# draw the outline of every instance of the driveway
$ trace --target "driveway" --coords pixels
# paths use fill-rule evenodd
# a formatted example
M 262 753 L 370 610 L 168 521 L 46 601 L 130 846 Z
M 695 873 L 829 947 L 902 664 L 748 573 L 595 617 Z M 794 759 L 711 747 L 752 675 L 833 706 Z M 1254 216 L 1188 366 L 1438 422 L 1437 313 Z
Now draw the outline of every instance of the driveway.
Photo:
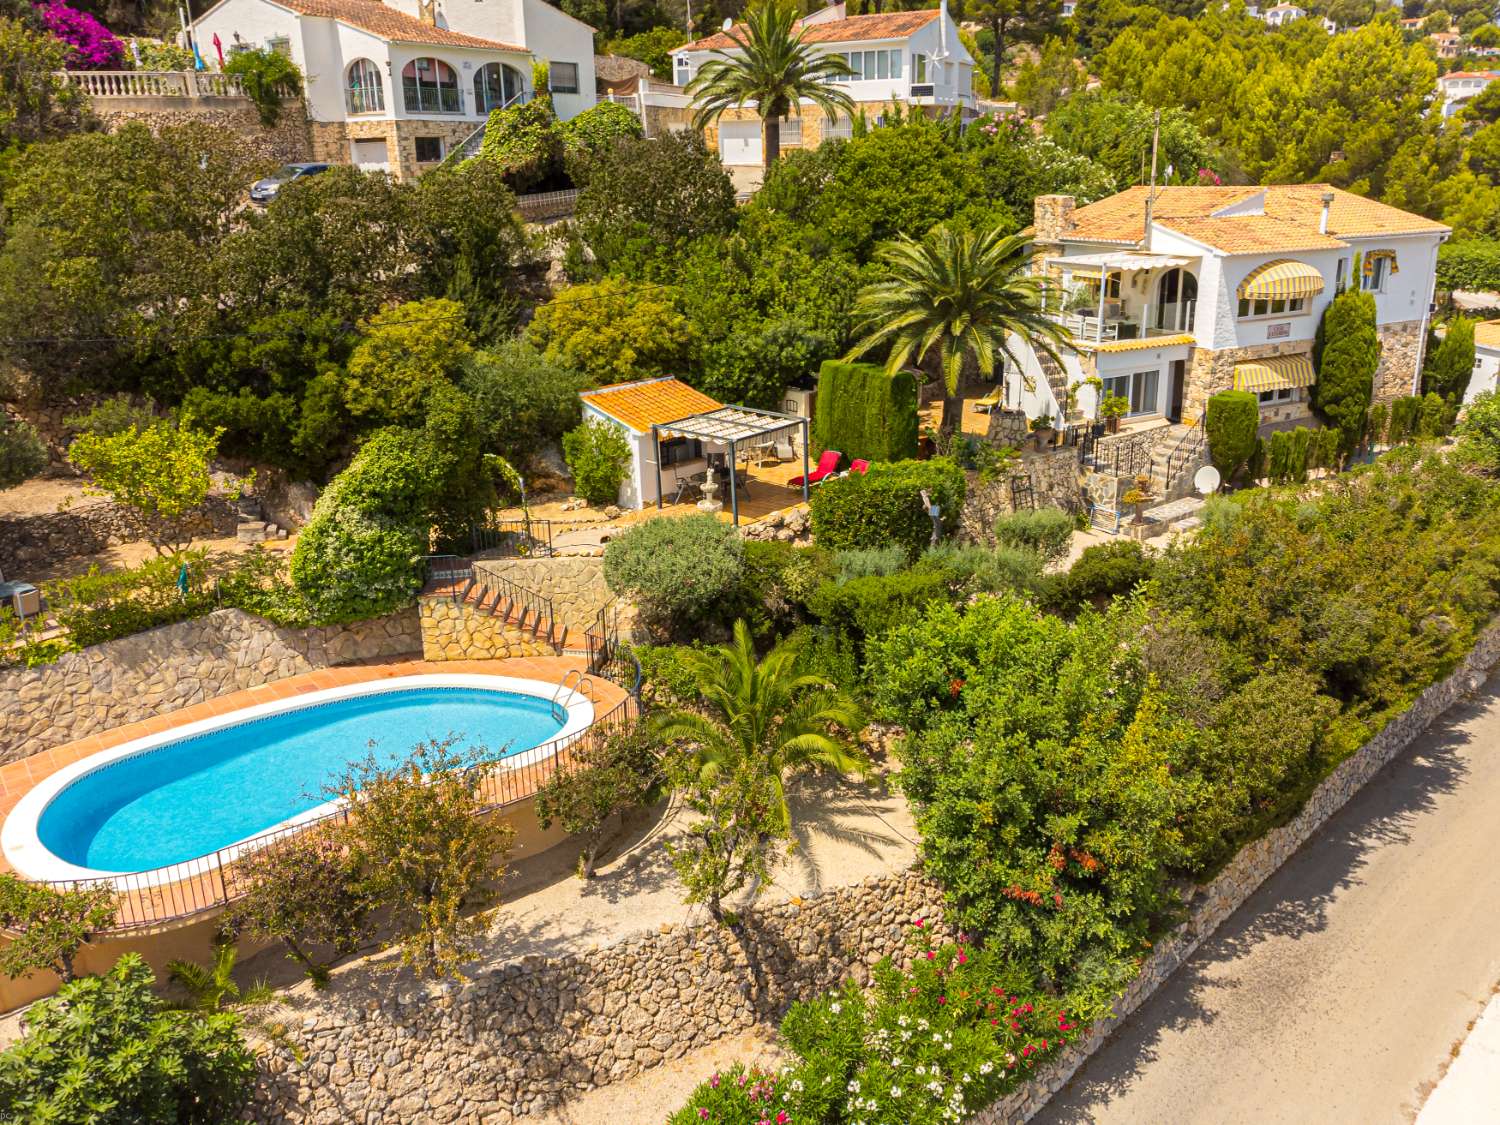
M 1367 1125 L 1410 1122 L 1500 976 L 1500 682 L 1490 680 L 1471 703 L 1458 707 L 1370 783 L 1238 911 L 1111 1039 L 1035 1121 L 1049 1123 L 1098 1122 L 1106 1125 L 1327 1123 Z

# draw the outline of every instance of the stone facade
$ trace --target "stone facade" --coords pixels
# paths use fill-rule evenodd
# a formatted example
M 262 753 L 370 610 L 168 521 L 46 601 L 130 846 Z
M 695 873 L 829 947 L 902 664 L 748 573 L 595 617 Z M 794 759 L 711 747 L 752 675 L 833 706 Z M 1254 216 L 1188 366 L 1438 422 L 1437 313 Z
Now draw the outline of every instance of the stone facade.
M 1234 368 L 1236 364 L 1264 358 L 1308 353 L 1311 345 L 1305 340 L 1261 344 L 1238 348 L 1215 350 L 1192 348 L 1187 367 L 1182 419 L 1190 424 L 1206 412 L 1207 399 L 1213 394 L 1233 388 Z M 1283 424 L 1305 420 L 1309 417 L 1308 390 L 1299 391 L 1296 399 L 1288 403 L 1263 405 L 1261 412 L 1262 424 L 1274 423 Z
M 1450 676 L 1426 689 L 1413 704 L 1323 780 L 1294 820 L 1245 846 L 1219 876 L 1206 886 L 1195 888 L 1188 902 L 1188 920 L 1156 944 L 1138 975 L 1114 1007 L 1116 1022 L 1093 1027 L 1089 1034 L 1071 1044 L 1049 1069 L 1037 1073 L 1034 1080 L 971 1119 L 971 1125 L 1019 1125 L 1030 1120 L 1105 1042 L 1122 1020 L 1142 1005 L 1177 968 L 1356 793 L 1448 709 L 1481 686 L 1500 660 L 1500 624 L 1493 624 L 1480 637 L 1472 651 Z
M 604 579 L 603 558 L 596 556 L 556 556 L 495 560 L 475 560 L 475 572 L 500 578 L 550 599 L 557 622 L 572 632 L 580 632 L 592 625 L 601 611 L 615 600 Z
M 92 114 L 103 123 L 106 131 L 113 132 L 130 122 L 140 121 L 156 133 L 166 127 L 194 123 L 239 135 L 250 149 L 270 164 L 314 160 L 304 102 L 299 98 L 283 100 L 277 125 L 267 129 L 261 125 L 257 109 L 247 97 L 140 97 L 135 98 L 97 98 L 90 101 Z
M 1388 403 L 1397 398 L 1409 396 L 1413 393 L 1413 382 L 1419 370 L 1423 342 L 1421 321 L 1409 321 L 1382 325 L 1377 329 L 1381 344 L 1380 362 L 1375 375 L 1373 401 Z
M 313 159 L 329 163 L 352 164 L 352 141 L 382 139 L 386 141 L 388 169 L 396 179 L 410 180 L 437 166 L 437 162 L 418 163 L 416 156 L 416 138 L 434 137 L 442 139 L 444 153 L 468 138 L 482 123 L 470 120 L 455 121 L 397 120 L 381 118 L 356 118 L 346 121 L 308 123 Z
M 241 610 L 221 610 L 200 618 L 155 629 L 65 655 L 52 665 L 0 672 L 0 763 L 10 762 L 100 732 L 274 680 L 320 668 L 384 657 L 414 654 L 420 647 L 416 612 L 410 608 L 382 618 L 346 625 L 301 630 L 281 628 Z
M 88 499 L 60 512 L 45 512 L 10 518 L 0 518 L 0 572 L 16 578 L 23 578 L 27 567 L 78 556 L 95 554 L 115 544 L 140 540 L 143 536 L 129 509 L 104 499 Z M 235 504 L 220 496 L 212 496 L 188 523 L 194 538 L 220 538 L 233 536 L 241 517 Z
M 506 618 L 479 609 L 470 602 L 462 602 L 446 597 L 428 597 L 420 600 L 418 608 L 423 659 L 430 661 L 469 659 L 499 659 L 516 657 L 556 655 L 557 649 L 542 636 L 535 635 L 529 627 L 523 628 Z
M 299 987 L 284 1015 L 291 1041 L 306 1053 L 304 1066 L 273 1055 L 261 1075 L 250 1117 L 255 1121 L 304 1123 L 447 1122 L 498 1125 L 541 1114 L 569 1094 L 620 1081 L 707 1044 L 781 1015 L 792 1001 L 824 993 L 849 977 L 866 984 L 870 967 L 887 955 L 903 959 L 910 926 L 916 917 L 935 919 L 941 914 L 941 891 L 913 869 L 746 914 L 742 940 L 712 925 L 663 927 L 605 947 L 554 958 L 532 957 L 490 968 L 457 988 L 400 983 L 413 991 L 401 996 L 391 975 L 366 967 L 340 974 L 323 994 Z

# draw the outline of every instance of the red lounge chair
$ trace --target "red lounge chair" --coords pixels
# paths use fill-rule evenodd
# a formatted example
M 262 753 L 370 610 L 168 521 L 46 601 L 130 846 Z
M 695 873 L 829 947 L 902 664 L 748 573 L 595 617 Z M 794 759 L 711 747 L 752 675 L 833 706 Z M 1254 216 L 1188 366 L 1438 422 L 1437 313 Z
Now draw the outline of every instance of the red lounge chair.
M 870 462 L 865 459 L 855 459 L 851 462 L 848 472 L 862 475 L 867 472 L 870 467 Z
M 806 483 L 810 485 L 819 483 L 829 476 L 833 474 L 843 456 L 841 452 L 832 450 L 824 450 L 816 466 L 806 478 Z M 787 486 L 793 488 L 799 488 L 803 485 L 804 479 L 801 475 L 788 481 Z

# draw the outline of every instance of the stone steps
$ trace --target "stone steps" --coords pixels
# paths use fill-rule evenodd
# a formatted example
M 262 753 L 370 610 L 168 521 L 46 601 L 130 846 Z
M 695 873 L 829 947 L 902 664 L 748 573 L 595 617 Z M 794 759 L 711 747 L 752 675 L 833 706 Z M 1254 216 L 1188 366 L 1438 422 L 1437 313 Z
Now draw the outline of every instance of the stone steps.
M 241 520 L 236 527 L 236 539 L 243 543 L 258 543 L 273 540 L 286 540 L 289 532 L 273 522 L 261 520 Z

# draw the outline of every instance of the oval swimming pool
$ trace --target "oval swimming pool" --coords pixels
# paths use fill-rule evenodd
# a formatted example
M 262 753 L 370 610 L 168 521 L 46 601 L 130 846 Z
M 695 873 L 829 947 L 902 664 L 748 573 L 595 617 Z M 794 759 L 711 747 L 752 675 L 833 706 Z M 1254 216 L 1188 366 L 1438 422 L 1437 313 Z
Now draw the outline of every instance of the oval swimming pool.
M 245 709 L 108 749 L 58 771 L 27 793 L 6 820 L 0 839 L 7 859 L 18 872 L 35 879 L 68 879 L 150 871 L 230 848 L 277 827 L 320 816 L 334 806 L 322 789 L 350 763 L 372 752 L 383 761 L 406 756 L 418 743 L 452 738 L 462 748 L 481 748 L 510 765 L 545 757 L 592 720 L 592 706 L 578 694 L 565 691 L 553 705 L 554 685 L 508 677 L 452 675 L 402 677 L 305 694 L 294 699 Z

